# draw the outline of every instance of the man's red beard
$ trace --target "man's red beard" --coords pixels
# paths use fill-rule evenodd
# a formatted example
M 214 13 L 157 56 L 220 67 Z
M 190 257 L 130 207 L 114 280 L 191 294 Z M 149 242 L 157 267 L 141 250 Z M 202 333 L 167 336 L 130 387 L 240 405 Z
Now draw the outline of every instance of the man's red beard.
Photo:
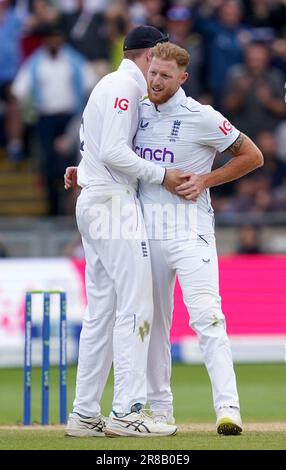
M 161 93 L 160 96 L 157 96 L 153 94 L 153 91 L 151 87 L 149 85 L 148 87 L 148 95 L 151 102 L 158 105 L 161 104 L 163 104 L 169 100 L 174 94 L 175 93 L 171 90 L 166 90 L 162 92 L 159 93 Z

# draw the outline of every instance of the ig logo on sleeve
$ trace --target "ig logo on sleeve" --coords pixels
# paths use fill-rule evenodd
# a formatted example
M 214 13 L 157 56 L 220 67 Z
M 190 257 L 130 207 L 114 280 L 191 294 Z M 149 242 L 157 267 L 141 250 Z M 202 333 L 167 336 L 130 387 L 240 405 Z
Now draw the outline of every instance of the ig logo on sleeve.
M 118 96 L 115 100 L 114 107 L 114 109 L 118 109 L 118 108 L 122 111 L 126 111 L 128 108 L 129 104 L 129 100 L 124 98 L 120 98 Z
M 230 122 L 228 120 L 224 120 L 222 125 L 220 126 L 219 127 L 219 128 L 224 135 L 228 135 L 232 130 L 232 126 Z

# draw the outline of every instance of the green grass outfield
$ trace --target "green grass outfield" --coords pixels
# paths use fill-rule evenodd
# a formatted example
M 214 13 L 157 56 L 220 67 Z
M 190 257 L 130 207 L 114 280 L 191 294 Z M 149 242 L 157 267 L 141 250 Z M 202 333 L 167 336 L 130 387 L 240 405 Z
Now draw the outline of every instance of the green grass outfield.
M 19 369 L 0 369 L 0 449 L 91 449 L 114 450 L 135 449 L 170 450 L 221 449 L 286 449 L 286 364 L 250 365 L 237 365 L 236 370 L 243 420 L 245 424 L 245 430 L 242 436 L 217 436 L 214 424 L 215 419 L 212 407 L 211 391 L 208 377 L 204 367 L 200 366 L 175 364 L 173 368 L 172 387 L 173 386 L 175 415 L 179 428 L 177 436 L 166 438 L 150 438 L 146 439 L 126 438 L 93 438 L 85 439 L 67 438 L 63 436 L 63 430 L 57 426 L 45 428 L 21 429 L 23 401 L 23 371 Z M 33 376 L 33 422 L 40 423 L 40 369 L 35 369 Z M 51 376 L 51 423 L 56 424 L 58 412 L 58 396 L 57 369 L 53 369 Z M 70 367 L 68 376 L 69 408 L 71 410 L 74 393 L 75 377 L 75 367 Z M 108 414 L 110 409 L 112 396 L 112 380 L 109 380 L 102 404 L 103 413 Z

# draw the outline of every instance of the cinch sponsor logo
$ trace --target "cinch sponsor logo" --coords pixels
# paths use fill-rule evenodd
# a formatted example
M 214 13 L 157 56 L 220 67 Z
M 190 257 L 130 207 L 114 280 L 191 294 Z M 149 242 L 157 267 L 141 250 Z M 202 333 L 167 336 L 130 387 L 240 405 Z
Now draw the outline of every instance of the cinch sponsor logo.
M 162 149 L 156 149 L 154 150 L 150 148 L 144 148 L 137 146 L 136 146 L 134 151 L 138 154 L 137 155 L 144 159 L 151 161 L 153 160 L 158 161 L 164 161 L 162 162 L 168 161 L 171 163 L 175 162 L 174 161 L 174 153 L 165 147 Z

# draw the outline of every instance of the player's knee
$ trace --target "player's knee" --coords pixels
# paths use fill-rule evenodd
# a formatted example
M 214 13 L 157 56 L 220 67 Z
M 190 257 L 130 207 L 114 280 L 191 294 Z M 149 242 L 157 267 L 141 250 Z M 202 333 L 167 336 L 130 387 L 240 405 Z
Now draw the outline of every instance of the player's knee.
M 205 337 L 214 338 L 223 336 L 226 334 L 226 330 L 225 319 L 224 315 L 220 309 L 212 309 L 214 310 L 209 310 L 201 312 L 201 314 L 195 318 L 190 320 L 190 325 L 195 332 L 201 337 Z
M 194 294 L 184 294 L 184 302 L 188 309 L 189 314 L 192 321 L 196 321 L 196 319 L 201 317 L 210 312 L 215 312 L 213 311 L 220 312 L 221 310 L 221 298 L 218 294 L 209 292 L 201 292 Z

